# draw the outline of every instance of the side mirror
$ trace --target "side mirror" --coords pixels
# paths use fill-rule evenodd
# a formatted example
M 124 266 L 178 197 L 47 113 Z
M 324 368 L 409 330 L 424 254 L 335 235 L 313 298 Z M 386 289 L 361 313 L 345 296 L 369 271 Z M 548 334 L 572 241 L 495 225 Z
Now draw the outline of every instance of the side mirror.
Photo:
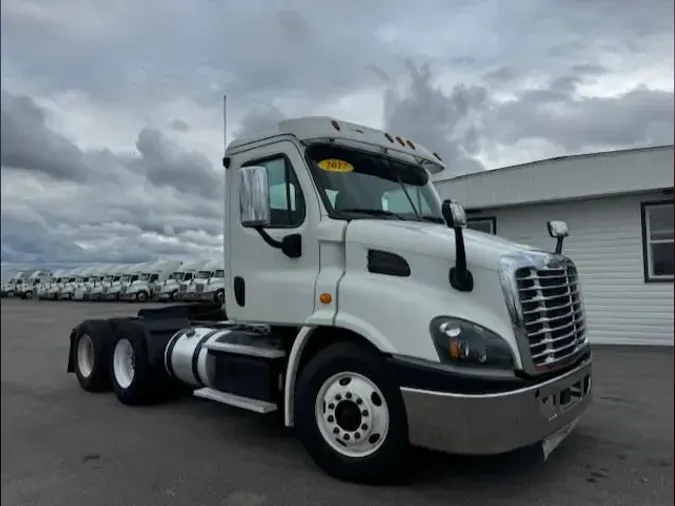
M 549 235 L 553 238 L 567 237 L 569 235 L 569 231 L 567 222 L 563 221 L 552 221 L 547 221 L 547 228 Z
M 465 210 L 461 205 L 451 200 L 444 200 L 442 204 L 442 214 L 449 228 L 464 228 L 467 224 L 467 219 Z
M 442 216 L 445 220 L 448 227 L 454 230 L 455 242 L 455 266 L 450 269 L 449 276 L 449 280 L 452 287 L 461 292 L 472 292 L 474 283 L 472 275 L 467 265 L 466 251 L 463 234 L 463 229 L 467 224 L 467 219 L 465 210 L 461 205 L 448 199 L 443 201 L 441 207 Z
M 567 223 L 564 221 L 547 221 L 547 228 L 548 232 L 551 237 L 556 239 L 556 243 L 555 254 L 561 254 L 563 245 L 564 238 L 569 235 L 569 231 Z
M 242 167 L 239 172 L 239 195 L 240 221 L 243 226 L 249 228 L 269 226 L 270 220 L 270 213 L 269 188 L 266 168 L 261 166 Z

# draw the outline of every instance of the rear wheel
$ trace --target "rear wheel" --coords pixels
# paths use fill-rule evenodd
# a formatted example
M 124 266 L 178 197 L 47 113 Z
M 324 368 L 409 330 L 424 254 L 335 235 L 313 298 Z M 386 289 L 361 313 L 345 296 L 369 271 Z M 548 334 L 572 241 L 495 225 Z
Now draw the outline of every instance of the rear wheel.
M 376 352 L 366 347 L 350 343 L 337 343 L 317 353 L 302 370 L 296 390 L 295 407 L 295 422 L 301 441 L 312 458 L 327 473 L 337 478 L 351 481 L 376 483 L 396 481 L 401 478 L 406 455 L 409 448 L 406 414 L 399 388 L 388 372 L 384 359 Z
M 75 374 L 82 389 L 89 392 L 109 391 L 110 387 L 110 379 L 108 366 L 110 346 L 114 337 L 107 321 L 99 320 L 91 320 L 84 322 L 75 330 L 72 349 L 73 356 L 72 361 Z
M 133 406 L 149 404 L 157 400 L 159 396 L 162 377 L 158 372 L 153 370 L 149 355 L 145 332 L 142 326 L 131 321 L 119 321 L 115 326 L 116 337 L 114 342 L 110 364 L 110 374 L 112 381 L 112 386 L 118 400 L 125 405 Z
M 136 298 L 137 302 L 141 302 L 142 303 L 147 301 L 148 297 L 148 296 L 147 292 L 143 291 L 141 291 L 137 293 Z

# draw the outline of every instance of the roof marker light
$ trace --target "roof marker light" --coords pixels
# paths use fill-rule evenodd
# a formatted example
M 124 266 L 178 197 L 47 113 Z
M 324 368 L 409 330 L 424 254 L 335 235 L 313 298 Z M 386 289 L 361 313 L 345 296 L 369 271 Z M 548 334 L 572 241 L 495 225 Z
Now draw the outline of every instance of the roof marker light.
M 341 129 L 339 123 L 335 120 L 331 120 L 331 125 L 338 131 L 342 130 Z
M 388 133 L 384 133 L 384 136 L 392 143 L 394 143 L 394 138 Z
M 395 136 L 396 141 L 398 141 L 398 142 L 401 146 L 405 146 L 405 142 L 403 141 L 401 137 L 397 136 L 396 138 Z

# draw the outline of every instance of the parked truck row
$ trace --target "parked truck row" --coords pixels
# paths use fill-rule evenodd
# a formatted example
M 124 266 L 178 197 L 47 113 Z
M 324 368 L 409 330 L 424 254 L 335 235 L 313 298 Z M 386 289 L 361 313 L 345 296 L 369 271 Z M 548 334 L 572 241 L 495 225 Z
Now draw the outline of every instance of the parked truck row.
M 188 391 L 199 398 L 264 414 L 279 411 L 286 427 L 293 427 L 311 457 L 326 472 L 341 479 L 372 482 L 401 479 L 410 471 L 409 446 L 419 446 L 451 453 L 481 455 L 496 454 L 531 446 L 539 447 L 545 457 L 566 438 L 588 406 L 592 396 L 592 357 L 578 272 L 573 261 L 561 253 L 567 225 L 553 220 L 546 224 L 557 245 L 547 252 L 466 228 L 464 208 L 452 200 L 441 201 L 430 177 L 446 168 L 439 156 L 410 140 L 358 124 L 317 117 L 283 120 L 275 132 L 231 141 L 224 154 L 224 252 L 221 264 L 177 269 L 153 294 L 169 299 L 213 292 L 212 286 L 224 286 L 224 303 L 218 308 L 185 303 L 143 310 L 130 317 L 88 320 L 76 324 L 71 333 L 67 368 L 87 392 L 113 391 L 120 403 L 130 406 L 159 402 L 173 392 Z M 131 287 L 114 293 L 134 293 Z
M 185 261 L 165 260 L 135 264 L 75 267 L 67 270 L 35 270 L 18 272 L 2 286 L 1 297 L 16 297 L 24 299 L 93 301 L 126 301 L 145 302 L 150 300 L 168 302 L 186 301 L 223 303 L 224 297 L 224 286 L 225 278 L 222 258 Z

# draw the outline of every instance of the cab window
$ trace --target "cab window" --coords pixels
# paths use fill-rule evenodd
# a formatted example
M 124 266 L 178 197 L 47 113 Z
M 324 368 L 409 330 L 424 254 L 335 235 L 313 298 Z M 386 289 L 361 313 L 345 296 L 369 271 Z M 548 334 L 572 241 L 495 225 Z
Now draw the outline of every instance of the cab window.
M 305 221 L 305 201 L 296 176 L 290 162 L 286 157 L 280 155 L 262 160 L 247 162 L 245 166 L 257 165 L 265 167 L 267 171 L 271 215 L 269 228 L 291 228 L 299 226 Z

